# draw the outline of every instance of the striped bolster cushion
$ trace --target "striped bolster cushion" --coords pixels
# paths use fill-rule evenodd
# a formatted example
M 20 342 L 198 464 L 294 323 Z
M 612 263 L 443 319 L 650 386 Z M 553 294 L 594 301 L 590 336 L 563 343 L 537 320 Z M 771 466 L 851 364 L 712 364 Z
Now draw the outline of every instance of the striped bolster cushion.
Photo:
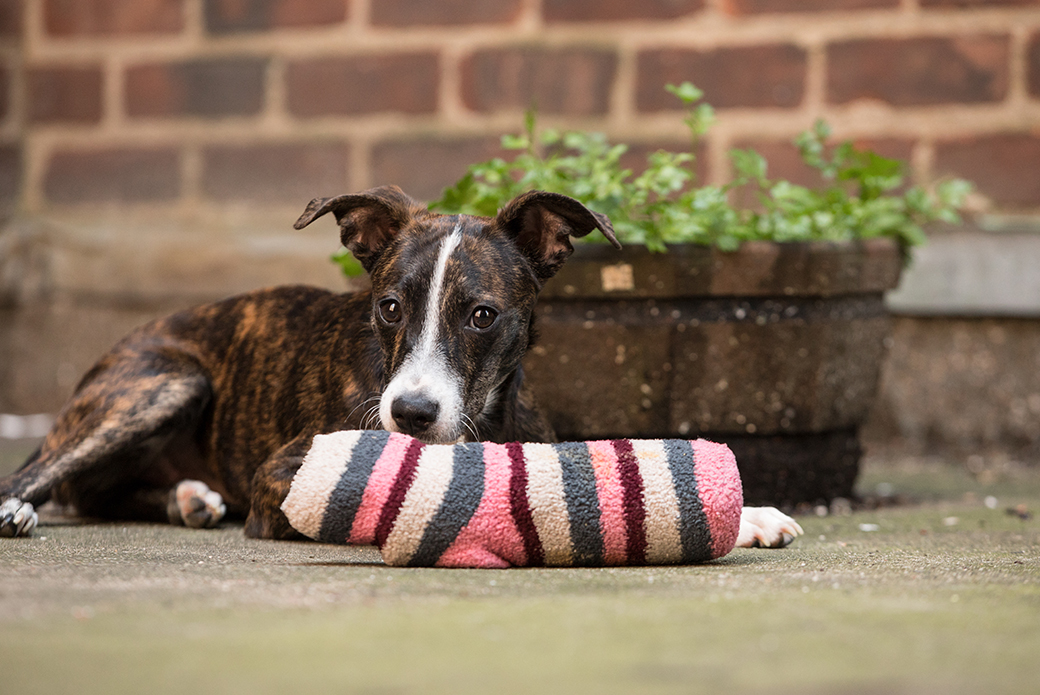
M 345 431 L 316 436 L 281 508 L 292 526 L 306 536 L 322 542 L 377 545 L 388 565 L 497 568 L 516 566 L 586 566 L 697 563 L 721 557 L 733 548 L 739 528 L 742 488 L 735 460 L 727 446 L 700 440 L 613 440 L 556 444 L 478 443 L 428 446 L 407 435 L 377 431 Z

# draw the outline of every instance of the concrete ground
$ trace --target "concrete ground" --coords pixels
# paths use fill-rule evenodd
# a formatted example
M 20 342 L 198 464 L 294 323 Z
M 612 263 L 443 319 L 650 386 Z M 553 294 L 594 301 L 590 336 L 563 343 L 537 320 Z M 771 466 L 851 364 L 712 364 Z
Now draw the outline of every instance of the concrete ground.
M 384 567 L 373 549 L 247 540 L 238 525 L 202 532 L 158 525 L 82 523 L 53 519 L 30 539 L 0 540 L 0 691 L 12 693 L 333 693 L 879 693 L 1035 693 L 1040 673 L 1040 518 L 1040 469 L 989 470 L 974 478 L 950 464 L 869 460 L 861 484 L 863 492 L 910 497 L 916 501 L 874 511 L 799 517 L 807 535 L 782 551 L 738 550 L 712 565 L 662 568 L 469 570 L 400 569 Z M 0 473 L 14 469 L 29 442 L 0 446 Z

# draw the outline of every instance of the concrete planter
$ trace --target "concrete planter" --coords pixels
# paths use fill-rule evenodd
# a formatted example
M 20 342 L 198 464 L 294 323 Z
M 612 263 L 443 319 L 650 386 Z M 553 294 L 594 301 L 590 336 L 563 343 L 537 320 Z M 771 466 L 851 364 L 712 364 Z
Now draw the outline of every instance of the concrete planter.
M 582 245 L 543 292 L 537 309 L 541 341 L 529 352 L 525 365 L 538 400 L 563 440 L 624 437 L 704 437 L 728 443 L 738 456 L 748 503 L 797 504 L 851 495 L 859 461 L 858 429 L 865 419 L 875 393 L 889 325 L 882 294 L 897 285 L 902 264 L 899 246 L 888 238 L 851 243 L 748 243 L 732 254 L 701 246 L 675 246 L 662 255 L 631 247 L 619 252 L 603 245 Z

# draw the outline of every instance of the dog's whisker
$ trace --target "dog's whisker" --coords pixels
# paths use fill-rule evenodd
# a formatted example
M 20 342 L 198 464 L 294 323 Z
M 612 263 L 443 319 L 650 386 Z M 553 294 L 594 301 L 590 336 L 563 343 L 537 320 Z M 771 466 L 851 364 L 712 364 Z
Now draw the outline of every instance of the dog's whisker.
M 481 441 L 481 439 L 476 423 L 470 416 L 463 414 L 462 419 L 463 424 L 473 437 L 472 441 L 477 442 Z
M 383 429 L 379 414 L 380 407 L 378 403 L 368 410 L 362 420 L 362 429 Z
M 380 397 L 378 393 L 362 401 L 350 411 L 344 421 L 349 422 L 356 412 L 373 401 L 378 401 Z M 362 418 L 362 425 L 364 424 L 367 414 L 365 418 Z M 368 413 L 372 411 L 365 411 Z

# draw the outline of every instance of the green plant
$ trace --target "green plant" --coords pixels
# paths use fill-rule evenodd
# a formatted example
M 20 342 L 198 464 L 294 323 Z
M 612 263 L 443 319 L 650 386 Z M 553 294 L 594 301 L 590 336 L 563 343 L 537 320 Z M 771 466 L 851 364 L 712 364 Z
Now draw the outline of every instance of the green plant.
M 726 185 L 693 186 L 696 144 L 715 120 L 714 110 L 702 100 L 704 94 L 690 83 L 667 87 L 686 107 L 685 121 L 692 143 L 691 153 L 658 151 L 648 155 L 646 169 L 638 176 L 620 163 L 629 146 L 610 143 L 602 133 L 538 129 L 534 112 L 528 111 L 522 133 L 502 136 L 502 148 L 518 153 L 509 161 L 499 158 L 471 165 L 466 174 L 430 206 L 434 211 L 492 216 L 501 206 L 520 193 L 537 188 L 569 195 L 611 219 L 618 237 L 624 244 L 644 244 L 653 251 L 664 251 L 668 243 L 698 243 L 733 251 L 747 240 L 798 241 L 836 241 L 886 236 L 895 238 L 904 248 L 924 242 L 923 225 L 934 221 L 959 222 L 958 212 L 972 186 L 962 179 L 944 180 L 930 190 L 917 186 L 905 187 L 904 163 L 853 146 L 849 141 L 828 148 L 829 127 L 821 121 L 795 140 L 804 162 L 819 171 L 826 185 L 812 188 L 769 178 L 767 159 L 753 149 L 730 151 L 735 178 Z M 342 251 L 339 260 L 347 273 L 357 262 Z M 756 205 L 742 206 L 733 201 L 757 201 Z
M 526 115 L 524 131 L 518 135 L 507 135 L 502 138 L 503 149 L 519 152 L 510 162 L 500 158 L 472 165 L 462 179 L 444 191 L 442 198 L 430 206 L 440 212 L 492 215 L 506 202 L 522 192 L 535 189 L 563 193 L 610 217 L 619 239 L 624 243 L 643 243 L 656 250 L 663 250 L 665 241 L 707 241 L 722 236 L 725 229 L 737 222 L 721 188 L 704 187 L 680 194 L 693 180 L 694 154 L 659 151 L 649 155 L 647 168 L 638 176 L 621 166 L 621 158 L 629 148 L 625 144 L 610 144 L 602 133 L 548 130 L 537 133 L 535 114 L 530 110 Z M 710 126 L 715 116 L 710 106 L 699 102 L 703 94 L 689 83 L 669 89 L 689 106 L 685 121 L 695 143 Z

